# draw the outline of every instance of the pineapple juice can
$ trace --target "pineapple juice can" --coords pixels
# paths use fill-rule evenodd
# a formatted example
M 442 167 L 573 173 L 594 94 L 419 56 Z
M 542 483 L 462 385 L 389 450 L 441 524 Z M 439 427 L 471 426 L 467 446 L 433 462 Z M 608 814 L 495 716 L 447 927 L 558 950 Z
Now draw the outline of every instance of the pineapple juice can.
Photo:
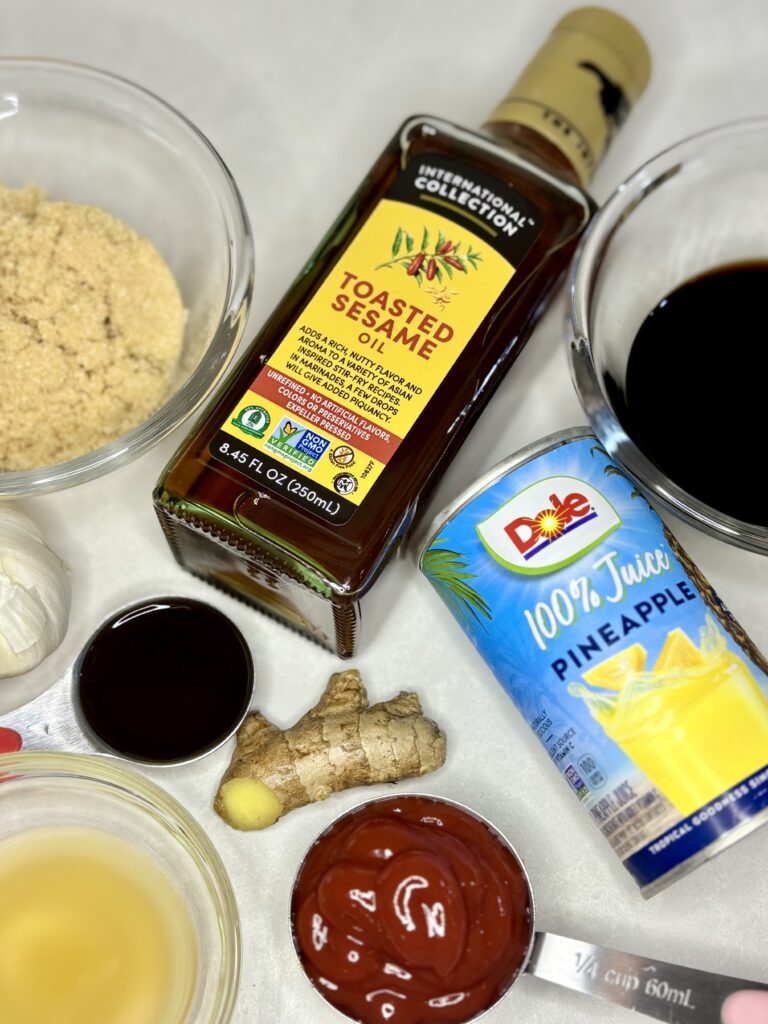
M 552 435 L 497 466 L 437 518 L 420 553 L 419 566 L 547 750 L 551 760 L 647 897 L 768 819 L 768 664 L 646 501 L 587 429 L 577 428 Z

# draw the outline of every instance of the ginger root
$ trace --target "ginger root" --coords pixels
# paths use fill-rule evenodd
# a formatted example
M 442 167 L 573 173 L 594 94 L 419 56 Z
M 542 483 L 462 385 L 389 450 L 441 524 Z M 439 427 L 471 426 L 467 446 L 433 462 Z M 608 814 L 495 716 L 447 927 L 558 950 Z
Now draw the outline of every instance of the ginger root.
M 293 809 L 327 798 L 330 794 L 358 785 L 392 782 L 429 773 L 445 763 L 446 737 L 435 723 L 423 715 L 418 695 L 404 692 L 390 700 L 369 706 L 366 691 L 356 669 L 333 674 L 319 702 L 288 730 L 279 729 L 258 712 L 250 714 L 238 732 L 236 750 L 215 798 L 214 809 L 232 827 L 243 830 L 264 829 Z

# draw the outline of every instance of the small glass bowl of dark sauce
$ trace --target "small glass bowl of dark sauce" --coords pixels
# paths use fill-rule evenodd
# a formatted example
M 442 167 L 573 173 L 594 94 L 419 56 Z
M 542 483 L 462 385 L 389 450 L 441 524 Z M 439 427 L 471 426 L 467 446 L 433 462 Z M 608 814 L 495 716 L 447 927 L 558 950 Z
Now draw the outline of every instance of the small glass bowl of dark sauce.
M 244 637 L 229 618 L 209 604 L 186 598 L 149 599 L 117 612 L 101 625 L 82 651 L 74 670 L 76 712 L 82 728 L 100 747 L 141 764 L 162 766 L 192 762 L 221 746 L 245 718 L 252 694 L 253 668 L 250 651 Z
M 577 254 L 571 281 L 573 340 L 569 348 L 574 384 L 595 431 L 609 452 L 648 496 L 707 533 L 744 548 L 768 554 L 768 510 L 762 476 L 766 405 L 766 304 L 768 300 L 768 117 L 726 125 L 689 138 L 649 161 L 619 187 L 594 220 Z
M 8 715 L 0 716 L 0 754 L 49 750 L 116 756 L 151 768 L 192 763 L 219 748 L 236 732 L 247 714 L 253 691 L 253 665 L 249 646 L 239 629 L 225 614 L 207 603 L 183 597 L 152 597 L 118 611 L 102 623 L 86 644 L 72 668 L 40 696 Z

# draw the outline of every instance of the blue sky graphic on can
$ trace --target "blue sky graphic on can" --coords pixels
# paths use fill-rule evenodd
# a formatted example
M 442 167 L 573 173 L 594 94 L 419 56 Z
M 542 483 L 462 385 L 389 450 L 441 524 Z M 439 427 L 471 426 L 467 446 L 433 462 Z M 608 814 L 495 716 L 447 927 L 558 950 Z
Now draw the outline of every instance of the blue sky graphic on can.
M 768 818 L 768 666 L 635 486 L 623 475 L 592 435 L 579 429 L 552 436 L 496 468 L 439 517 L 419 561 L 422 570 L 519 709 L 582 804 L 647 896 L 651 895 Z

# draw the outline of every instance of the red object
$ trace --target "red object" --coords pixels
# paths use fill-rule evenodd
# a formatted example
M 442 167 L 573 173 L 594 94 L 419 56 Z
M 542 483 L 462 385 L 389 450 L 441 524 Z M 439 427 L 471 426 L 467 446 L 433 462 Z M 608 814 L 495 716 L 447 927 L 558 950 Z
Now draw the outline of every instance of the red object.
M 420 252 L 413 258 L 406 271 L 408 275 L 414 275 L 418 273 L 424 260 L 426 255 L 424 252 Z
M 364 1024 L 428 1024 L 466 1022 L 495 1003 L 519 974 L 530 942 L 532 926 L 528 884 L 516 856 L 485 824 L 466 811 L 436 799 L 404 796 L 373 802 L 342 818 L 314 844 L 304 861 L 294 891 L 292 910 L 294 934 L 305 971 L 323 996 L 339 1010 Z
M 20 735 L 15 731 L 4 727 L 0 727 L 0 754 L 6 754 L 15 753 L 21 750 L 22 746 L 22 740 Z
M 444 258 L 445 262 L 456 269 L 461 271 L 466 272 L 465 266 L 456 258 L 447 254 Z
M 251 393 L 257 402 L 258 397 L 265 398 L 289 412 L 289 405 L 306 421 L 322 429 L 328 415 L 334 416 L 338 406 L 331 399 L 319 395 L 304 387 L 298 379 L 268 368 L 252 382 Z M 355 420 L 345 420 L 344 430 L 351 434 L 350 443 L 369 456 L 385 463 L 391 459 L 403 439 L 389 431 L 372 434 L 364 428 L 362 416 L 359 422 Z

